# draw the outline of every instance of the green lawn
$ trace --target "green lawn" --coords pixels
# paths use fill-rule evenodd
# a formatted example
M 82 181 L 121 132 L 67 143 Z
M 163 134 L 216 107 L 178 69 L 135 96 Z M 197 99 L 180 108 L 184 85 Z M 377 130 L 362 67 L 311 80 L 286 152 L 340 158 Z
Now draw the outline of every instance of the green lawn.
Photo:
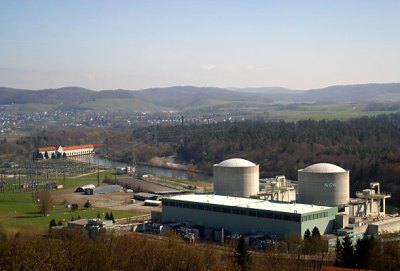
M 73 218 L 76 219 L 80 216 L 80 218 L 96 218 L 99 212 L 101 218 L 103 218 L 106 212 L 111 212 L 111 210 L 106 208 L 100 208 L 80 209 L 72 213 L 70 209 L 58 203 L 56 203 L 48 216 L 44 216 L 38 213 L 37 207 L 33 201 L 34 192 L 28 191 L 27 192 L 5 193 L 0 193 L 0 231 L 10 232 L 33 231 L 39 232 L 48 229 L 49 222 L 54 218 L 56 222 L 62 221 L 64 225 Z M 65 183 L 65 188 L 73 188 L 91 183 L 96 184 L 97 182 L 97 173 L 78 177 L 67 177 Z M 138 212 L 128 211 L 118 211 L 112 210 L 115 219 L 134 216 L 143 214 Z M 100 180 L 103 180 L 105 176 L 113 177 L 110 171 L 100 172 Z M 56 202 L 57 191 L 52 191 L 53 197 Z

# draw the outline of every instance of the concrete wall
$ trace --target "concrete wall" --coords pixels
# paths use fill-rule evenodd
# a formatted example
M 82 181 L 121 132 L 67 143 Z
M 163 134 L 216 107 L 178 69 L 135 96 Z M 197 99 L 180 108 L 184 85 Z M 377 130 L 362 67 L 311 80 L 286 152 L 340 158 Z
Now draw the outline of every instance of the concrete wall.
M 241 233 L 244 234 L 252 234 L 261 233 L 266 234 L 270 233 L 279 234 L 283 236 L 293 233 L 303 235 L 307 228 L 311 231 L 316 225 L 322 234 L 332 232 L 333 224 L 337 210 L 337 208 L 328 209 L 328 216 L 304 222 L 283 220 L 279 219 L 270 219 L 270 218 L 219 212 L 168 206 L 163 205 L 162 218 L 163 223 L 170 223 L 179 222 L 188 224 L 189 226 L 193 226 L 197 225 L 212 228 L 223 228 L 228 231 Z
M 214 166 L 213 171 L 214 193 L 218 195 L 225 195 L 243 197 L 248 197 L 251 195 L 256 195 L 259 191 L 259 167 L 260 166 L 256 165 L 251 167 L 228 167 Z
M 328 206 L 338 206 L 349 202 L 349 171 L 336 173 L 324 173 L 306 172 L 302 170 L 298 170 L 298 202 L 306 204 L 314 204 Z
M 389 233 L 400 232 L 400 217 L 394 217 L 396 218 L 391 218 L 387 219 L 377 222 L 369 224 L 367 230 L 369 235 L 370 234 L 378 234 Z
M 278 220 L 233 214 L 217 213 L 210 211 L 189 209 L 167 206 L 163 206 L 162 217 L 163 223 L 179 222 L 183 222 L 191 226 L 195 226 L 195 225 L 214 228 L 223 228 L 228 231 L 246 234 L 264 233 L 265 234 L 272 233 L 284 235 L 291 233 L 301 233 L 301 223 L 299 222 Z

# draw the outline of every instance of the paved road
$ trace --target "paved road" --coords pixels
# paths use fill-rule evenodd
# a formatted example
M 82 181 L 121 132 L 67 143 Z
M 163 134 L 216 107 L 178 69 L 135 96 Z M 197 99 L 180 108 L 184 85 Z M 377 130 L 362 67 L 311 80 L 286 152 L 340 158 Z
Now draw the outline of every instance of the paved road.
M 175 193 L 180 191 L 181 190 L 174 189 L 163 185 L 150 182 L 130 177 L 122 177 L 117 179 L 122 184 L 126 183 L 127 184 L 133 188 L 139 188 L 143 191 L 149 192 L 157 194 L 162 194 L 168 192 L 173 192 Z

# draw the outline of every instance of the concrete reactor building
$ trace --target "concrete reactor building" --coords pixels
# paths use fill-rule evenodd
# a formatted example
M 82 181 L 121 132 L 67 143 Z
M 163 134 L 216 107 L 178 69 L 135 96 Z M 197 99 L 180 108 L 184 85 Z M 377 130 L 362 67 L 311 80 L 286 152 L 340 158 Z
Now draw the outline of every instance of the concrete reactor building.
M 327 163 L 317 163 L 309 166 L 303 169 L 298 170 L 298 202 L 306 204 L 314 204 L 328 206 L 341 206 L 349 202 L 349 192 L 350 188 L 349 177 L 349 171 L 335 165 Z
M 247 160 L 238 158 L 233 158 L 221 162 L 218 164 L 214 164 L 213 171 L 214 194 L 219 195 L 241 197 L 249 197 L 252 195 L 257 195 L 259 191 L 259 166 Z

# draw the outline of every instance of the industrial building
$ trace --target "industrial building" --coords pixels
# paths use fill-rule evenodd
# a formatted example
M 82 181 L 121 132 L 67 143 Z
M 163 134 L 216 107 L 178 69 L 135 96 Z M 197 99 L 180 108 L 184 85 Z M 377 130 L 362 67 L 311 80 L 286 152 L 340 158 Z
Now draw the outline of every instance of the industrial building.
M 303 169 L 298 170 L 298 196 L 297 200 L 299 203 L 324 205 L 329 206 L 340 206 L 349 203 L 349 194 L 350 188 L 349 171 L 335 165 L 327 163 L 317 163 L 309 166 Z
M 385 202 L 391 195 L 380 190 L 379 182 L 371 182 L 370 187 L 356 193 L 356 198 L 350 198 L 350 188 L 349 171 L 333 164 L 325 163 L 314 164 L 298 171 L 298 182 L 287 181 L 284 176 L 278 176 L 274 179 L 263 180 L 263 184 L 260 188 L 258 165 L 243 159 L 233 158 L 214 165 L 214 194 L 181 195 L 162 199 L 162 209 L 161 220 L 163 224 L 176 225 L 183 223 L 190 227 L 202 228 L 206 232 L 229 232 L 249 235 L 262 234 L 266 236 L 276 234 L 282 237 L 291 233 L 303 235 L 307 229 L 311 230 L 316 226 L 322 234 L 327 234 L 328 244 L 335 244 L 334 239 L 340 236 L 347 235 L 361 237 L 365 234 L 379 234 L 383 232 L 394 232 L 400 230 L 400 217 L 385 215 Z
M 183 195 L 162 199 L 163 210 L 162 211 L 162 219 L 163 223 L 183 222 L 191 226 L 200 226 L 210 228 L 223 228 L 227 231 L 245 234 L 279 234 L 284 236 L 290 233 L 302 234 L 308 229 L 312 230 L 316 225 L 321 233 L 328 233 L 333 231 L 335 216 L 338 211 L 338 207 L 331 207 L 291 203 L 275 202 L 249 198 L 214 195 L 199 194 L 197 195 Z
M 266 200 L 286 202 L 292 202 L 296 200 L 296 191 L 295 186 L 292 181 L 286 180 L 285 176 L 281 175 L 274 178 L 263 179 L 264 186 L 261 190 L 257 195 L 251 196 L 253 198 L 257 198 Z
M 234 158 L 223 161 L 218 164 L 214 164 L 213 169 L 213 173 L 214 193 L 218 195 L 223 195 L 241 197 L 248 197 L 252 195 L 257 195 L 259 191 L 259 166 L 247 160 L 238 158 Z

